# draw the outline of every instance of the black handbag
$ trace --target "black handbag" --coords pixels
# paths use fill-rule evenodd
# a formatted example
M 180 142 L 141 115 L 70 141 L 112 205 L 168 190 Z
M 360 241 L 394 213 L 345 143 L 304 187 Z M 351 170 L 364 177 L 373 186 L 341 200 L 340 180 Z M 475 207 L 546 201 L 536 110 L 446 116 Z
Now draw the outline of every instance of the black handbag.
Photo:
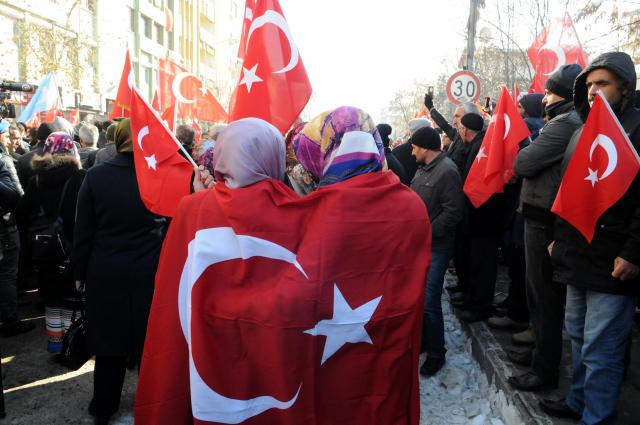
M 61 351 L 57 356 L 58 363 L 72 370 L 76 370 L 83 366 L 91 357 L 87 346 L 86 327 L 85 323 L 84 306 L 79 290 L 78 295 L 75 302 L 71 320 L 71 324 L 64 337 Z M 76 320 L 76 312 L 80 311 L 79 317 Z

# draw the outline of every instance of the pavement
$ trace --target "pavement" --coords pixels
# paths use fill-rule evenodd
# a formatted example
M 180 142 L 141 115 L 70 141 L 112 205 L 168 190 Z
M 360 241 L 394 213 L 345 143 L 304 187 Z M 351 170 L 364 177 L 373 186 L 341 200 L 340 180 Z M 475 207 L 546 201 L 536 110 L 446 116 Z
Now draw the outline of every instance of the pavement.
M 561 399 L 568 393 L 571 376 L 571 362 L 570 341 L 565 332 L 563 336 L 563 355 L 561 364 L 559 388 L 555 390 L 541 391 L 533 393 L 514 390 L 507 382 L 508 377 L 526 372 L 526 368 L 511 363 L 506 356 L 506 349 L 522 349 L 511 344 L 511 331 L 491 329 L 484 321 L 470 324 L 463 322 L 463 328 L 471 338 L 473 356 L 479 363 L 489 382 L 494 384 L 497 389 L 503 392 L 508 402 L 516 408 L 523 425 L 574 425 L 576 421 L 553 418 L 541 411 L 537 401 L 542 398 Z M 618 425 L 640 425 L 640 317 L 636 316 L 636 320 L 633 327 L 631 361 L 627 377 L 623 384 L 618 409 Z M 508 293 L 509 282 L 506 267 L 500 266 L 496 287 L 496 301 L 501 301 Z M 456 284 L 455 276 L 447 274 L 448 285 Z

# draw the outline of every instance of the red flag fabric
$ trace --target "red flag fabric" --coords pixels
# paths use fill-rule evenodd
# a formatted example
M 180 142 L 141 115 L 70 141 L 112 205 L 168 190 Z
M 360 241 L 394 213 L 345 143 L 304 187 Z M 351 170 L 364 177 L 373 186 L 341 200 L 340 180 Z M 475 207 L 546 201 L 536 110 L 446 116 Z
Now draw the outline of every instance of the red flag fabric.
M 178 113 L 180 118 L 193 117 L 197 117 L 200 121 L 223 122 L 227 122 L 228 118 L 227 114 L 220 104 L 200 78 L 169 59 L 159 59 L 159 87 L 160 105 L 164 111 L 173 106 L 177 100 L 179 102 Z
M 593 238 L 597 221 L 602 214 L 612 206 L 624 195 L 640 169 L 640 158 L 605 98 L 599 92 L 596 96 L 578 142 L 569 162 L 552 208 L 552 211 L 575 227 L 590 243 Z
M 162 120 L 166 123 L 168 128 L 173 132 L 175 132 L 175 119 L 176 115 L 175 110 L 175 105 L 170 106 L 172 107 L 167 108 L 163 111 L 161 116 Z
M 157 214 L 169 217 L 174 217 L 179 200 L 190 193 L 193 167 L 185 158 L 178 154 L 178 146 L 171 132 L 162 125 L 161 119 L 155 112 L 141 97 L 137 90 L 133 90 L 131 108 L 131 127 L 136 174 L 141 198 L 148 209 Z
M 79 108 L 74 108 L 76 109 L 72 109 L 69 114 L 69 121 L 72 125 L 76 125 L 79 124 L 80 121 L 79 116 L 80 118 Z
M 135 84 L 134 76 L 132 70 L 129 51 L 127 50 L 122 74 L 113 108 L 109 116 L 110 120 L 121 117 L 130 117 L 131 101 L 131 93 Z
M 516 106 L 516 110 L 518 107 L 518 102 L 520 95 L 519 88 L 517 82 L 514 82 L 513 91 L 513 97 L 514 105 Z
M 284 134 L 292 125 L 307 103 L 311 95 L 311 86 L 303 63 L 278 0 L 257 0 L 253 12 L 253 21 L 244 20 L 247 37 L 245 46 L 246 54 L 238 84 L 231 97 L 229 109 L 229 117 L 231 121 L 249 117 L 261 118 L 271 123 Z
M 282 183 L 271 179 L 241 189 L 229 189 L 221 182 L 209 191 L 199 192 L 183 200 L 169 230 L 160 259 L 136 398 L 135 421 L 138 425 L 236 424 L 257 425 L 268 424 L 299 425 L 310 421 L 315 425 L 418 425 L 419 419 L 418 362 L 424 294 L 424 284 L 430 258 L 431 233 L 426 210 L 417 196 L 401 184 L 391 172 L 364 174 L 300 198 Z
M 253 20 L 253 14 L 255 6 L 255 0 L 245 0 L 245 8 L 243 24 L 237 56 L 240 59 L 244 59 L 246 52 L 245 53 L 247 39 L 247 35 L 250 27 Z
M 581 45 L 570 15 L 567 12 L 562 19 L 558 19 L 555 23 L 548 27 L 545 27 L 532 44 L 528 50 L 528 55 L 535 71 L 535 75 L 532 81 L 529 91 L 531 92 L 544 93 L 545 84 L 550 74 L 563 65 L 576 63 L 581 65 L 584 69 L 588 61 L 587 55 Z
M 503 192 L 503 185 L 514 177 L 513 165 L 519 149 L 519 143 L 531 134 L 516 108 L 505 86 L 503 86 L 494 112 L 478 153 L 471 168 L 464 184 L 464 191 L 473 205 L 477 208 L 483 204 L 495 193 Z
M 158 96 L 158 92 L 159 91 L 155 90 L 151 105 L 153 109 L 154 109 L 160 113 L 162 111 L 160 107 L 160 104 Z

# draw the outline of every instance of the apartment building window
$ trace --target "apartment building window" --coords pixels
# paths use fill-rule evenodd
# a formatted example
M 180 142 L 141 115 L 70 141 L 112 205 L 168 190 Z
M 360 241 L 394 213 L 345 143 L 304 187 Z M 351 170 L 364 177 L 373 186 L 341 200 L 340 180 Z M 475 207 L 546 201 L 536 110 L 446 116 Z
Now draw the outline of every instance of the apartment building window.
M 135 32 L 136 30 L 136 23 L 137 19 L 135 10 L 133 8 L 129 8 L 130 20 L 130 30 L 131 32 Z
M 148 0 L 149 2 L 150 3 L 159 8 L 162 8 L 163 4 L 163 0 Z
M 168 33 L 168 49 L 172 51 L 175 49 L 174 40 L 174 35 L 173 31 L 172 31 Z
M 164 43 L 164 29 L 161 25 L 156 23 L 154 26 L 155 26 L 156 34 L 156 40 L 158 44 L 163 45 Z
M 144 24 L 144 33 L 147 38 L 152 39 L 152 35 L 153 28 L 152 30 L 153 25 L 151 19 L 148 17 L 144 16 L 142 17 Z
M 238 9 L 237 4 L 235 1 L 236 0 L 231 0 L 231 4 L 230 13 L 233 18 L 237 17 L 238 13 Z

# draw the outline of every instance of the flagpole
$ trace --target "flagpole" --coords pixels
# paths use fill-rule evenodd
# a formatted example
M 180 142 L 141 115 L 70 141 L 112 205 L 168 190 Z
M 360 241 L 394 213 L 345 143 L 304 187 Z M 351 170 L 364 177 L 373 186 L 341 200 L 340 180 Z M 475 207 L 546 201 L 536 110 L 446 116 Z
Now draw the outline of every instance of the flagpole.
M 193 165 L 194 169 L 198 170 L 198 166 L 195 162 L 191 156 L 185 149 L 183 145 L 178 141 L 173 132 L 169 129 L 164 121 L 145 99 L 138 90 L 137 87 L 133 87 L 133 88 L 140 98 L 158 120 L 166 131 L 171 135 L 171 137 L 182 152 L 188 161 Z

